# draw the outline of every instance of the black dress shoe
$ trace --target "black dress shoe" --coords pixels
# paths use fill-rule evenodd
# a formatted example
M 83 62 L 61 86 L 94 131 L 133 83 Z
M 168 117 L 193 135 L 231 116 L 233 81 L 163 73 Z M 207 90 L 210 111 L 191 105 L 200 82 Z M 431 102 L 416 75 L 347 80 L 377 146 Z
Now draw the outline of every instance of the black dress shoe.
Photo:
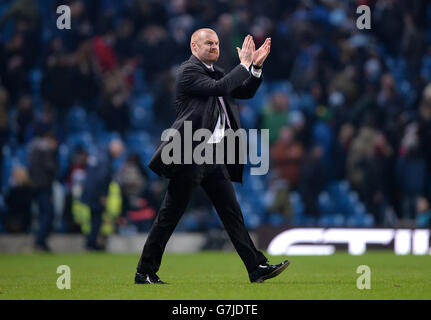
M 289 266 L 290 262 L 286 259 L 285 261 L 279 264 L 275 265 L 264 264 L 260 265 L 253 271 L 249 274 L 250 280 L 253 283 L 261 283 L 267 280 L 277 276 L 282 272 Z
M 136 271 L 135 280 L 135 284 L 167 284 L 161 280 L 156 274 L 144 274 L 137 272 Z

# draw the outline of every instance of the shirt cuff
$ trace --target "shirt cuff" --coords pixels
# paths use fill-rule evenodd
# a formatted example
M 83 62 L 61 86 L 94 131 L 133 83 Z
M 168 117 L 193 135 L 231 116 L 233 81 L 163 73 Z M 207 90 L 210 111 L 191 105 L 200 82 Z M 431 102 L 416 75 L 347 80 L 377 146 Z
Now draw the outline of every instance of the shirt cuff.
M 249 71 L 249 66 L 248 68 L 245 64 L 241 63 L 241 65 L 245 68 L 246 68 L 247 71 Z
M 262 69 L 258 70 L 257 70 L 253 67 L 252 66 L 251 72 L 254 77 L 259 78 L 261 77 L 262 73 Z

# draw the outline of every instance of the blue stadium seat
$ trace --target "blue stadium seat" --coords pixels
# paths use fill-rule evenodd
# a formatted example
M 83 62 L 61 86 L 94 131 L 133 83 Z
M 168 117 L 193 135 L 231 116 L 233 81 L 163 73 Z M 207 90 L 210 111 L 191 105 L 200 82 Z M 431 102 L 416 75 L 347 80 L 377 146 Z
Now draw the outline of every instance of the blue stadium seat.
M 318 207 L 320 214 L 326 215 L 324 214 L 330 214 L 334 213 L 335 209 L 335 206 L 328 192 L 324 191 L 319 195 L 318 202 Z
M 147 89 L 147 85 L 145 79 L 145 72 L 142 68 L 138 68 L 135 70 L 134 77 L 134 92 L 137 93 L 141 93 L 146 91 Z
M 324 227 L 330 227 L 332 225 L 331 220 L 332 216 L 330 215 L 323 215 L 325 216 L 321 216 L 318 220 L 318 225 Z
M 354 210 L 355 215 L 360 216 L 362 217 L 366 215 L 366 210 L 365 206 L 361 203 L 359 203 L 355 205 Z
M 90 128 L 89 129 L 93 136 L 97 137 L 107 131 L 105 123 L 95 112 L 91 112 L 87 114 L 87 120 L 89 124 L 91 124 Z
M 150 123 L 152 119 L 152 116 L 151 111 L 140 105 L 133 105 L 131 110 L 130 117 L 130 122 L 133 130 L 141 130 L 148 129 Z
M 355 216 L 351 216 L 346 219 L 346 226 L 349 227 L 360 227 L 361 222 L 359 217 Z
M 316 222 L 318 222 L 316 218 L 309 216 L 305 216 L 304 221 L 304 226 L 310 227 L 314 227 L 318 225 L 318 223 Z
M 257 113 L 255 114 L 259 114 L 264 107 L 267 102 L 268 98 L 268 96 L 262 89 L 262 85 L 261 88 L 258 90 L 253 98 L 249 100 L 247 100 L 247 104 Z
M 31 87 L 32 96 L 33 102 L 34 107 L 36 111 L 40 111 L 41 109 L 42 104 L 40 96 L 40 84 L 42 80 L 42 75 L 43 77 L 42 71 L 38 68 L 34 68 L 34 69 L 30 71 L 29 76 Z
M 296 192 L 291 192 L 289 198 L 290 196 L 290 201 L 291 201 L 294 213 L 294 217 L 297 216 L 303 216 L 304 214 L 304 206 L 300 195 Z
M 146 131 L 136 131 L 129 133 L 126 138 L 126 142 L 132 150 L 138 150 L 145 147 L 146 145 L 151 144 L 152 144 L 151 137 Z
M 67 136 L 66 143 L 70 150 L 74 150 L 78 147 L 82 147 L 89 152 L 93 151 L 95 148 L 95 142 L 93 137 L 90 132 L 82 132 L 78 133 L 73 133 Z
M 154 96 L 149 94 L 141 94 L 134 97 L 133 102 L 132 101 L 133 106 L 138 106 L 143 108 L 146 110 L 153 110 Z
M 270 214 L 268 218 L 268 223 L 273 226 L 282 226 L 286 224 L 286 220 L 281 214 L 277 213 L 272 213 L 274 214 Z
M 336 227 L 343 227 L 345 224 L 345 216 L 344 218 L 343 214 L 335 214 L 333 218 L 333 226 Z
M 374 216 L 370 214 L 366 214 L 364 218 L 364 227 L 365 227 L 369 228 L 374 226 L 375 225 L 375 221 Z
M 256 122 L 257 114 L 256 109 L 253 108 L 250 103 L 244 103 L 240 115 L 241 125 L 242 123 L 243 128 L 247 129 L 254 128 L 256 124 Z
M 71 132 L 78 132 L 87 131 L 90 129 L 89 122 L 87 118 L 87 113 L 85 109 L 83 107 L 75 106 L 69 110 L 67 117 L 67 129 Z
M 326 123 L 322 121 L 318 121 L 313 127 L 312 131 L 313 133 L 313 143 L 318 145 L 323 148 L 323 162 L 329 166 L 332 153 L 331 151 L 334 135 L 332 128 Z

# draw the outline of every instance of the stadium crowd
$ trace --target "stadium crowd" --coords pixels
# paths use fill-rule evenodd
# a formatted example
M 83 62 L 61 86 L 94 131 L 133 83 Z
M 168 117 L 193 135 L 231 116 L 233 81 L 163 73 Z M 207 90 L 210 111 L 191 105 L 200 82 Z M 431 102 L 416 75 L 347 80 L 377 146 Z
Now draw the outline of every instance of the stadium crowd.
M 0 230 L 4 232 L 26 232 L 32 228 L 33 212 L 50 212 L 38 224 L 47 226 L 44 232 L 49 233 L 52 219 L 57 232 L 85 231 L 90 219 L 80 201 L 89 162 L 113 139 L 125 141 L 126 152 L 113 162 L 115 174 L 109 191 L 102 230 L 107 234 L 117 230 L 121 233 L 148 231 L 161 201 L 165 184 L 146 167 L 163 130 L 171 125 L 175 115 L 174 107 L 175 71 L 179 64 L 190 56 L 189 37 L 196 28 L 209 26 L 217 31 L 221 44 L 219 65 L 228 71 L 238 63 L 236 50 L 247 33 L 252 34 L 258 47 L 268 35 L 273 38 L 271 54 L 264 66 L 264 83 L 253 100 L 239 101 L 244 128 L 270 129 L 270 170 L 267 176 L 246 176 L 245 186 L 236 186 L 247 226 L 253 229 L 262 224 L 341 226 L 406 226 L 431 227 L 431 6 L 427 0 L 408 1 L 386 0 L 296 0 L 292 1 L 224 0 L 124 0 L 15 0 L 0 3 L 0 179 L 2 188 L 0 206 Z M 219 222 L 204 194 L 198 194 L 177 230 L 205 230 L 217 228 Z M 71 6 L 72 30 L 58 30 L 56 8 L 62 4 Z M 371 30 L 358 30 L 356 8 L 363 4 L 370 6 L 372 15 Z

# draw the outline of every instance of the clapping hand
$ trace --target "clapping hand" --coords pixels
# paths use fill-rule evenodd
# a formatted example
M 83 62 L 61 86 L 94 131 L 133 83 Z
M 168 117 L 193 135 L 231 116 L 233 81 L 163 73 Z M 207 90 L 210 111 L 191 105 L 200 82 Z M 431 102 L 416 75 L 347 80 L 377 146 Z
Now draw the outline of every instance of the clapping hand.
M 271 38 L 267 38 L 264 43 L 258 50 L 254 51 L 253 56 L 253 65 L 255 65 L 259 67 L 261 67 L 268 56 L 270 52 L 271 44 Z
M 255 44 L 251 35 L 247 35 L 244 41 L 241 49 L 237 47 L 237 50 L 241 63 L 246 65 L 248 67 L 253 63 L 253 59 L 255 52 Z

